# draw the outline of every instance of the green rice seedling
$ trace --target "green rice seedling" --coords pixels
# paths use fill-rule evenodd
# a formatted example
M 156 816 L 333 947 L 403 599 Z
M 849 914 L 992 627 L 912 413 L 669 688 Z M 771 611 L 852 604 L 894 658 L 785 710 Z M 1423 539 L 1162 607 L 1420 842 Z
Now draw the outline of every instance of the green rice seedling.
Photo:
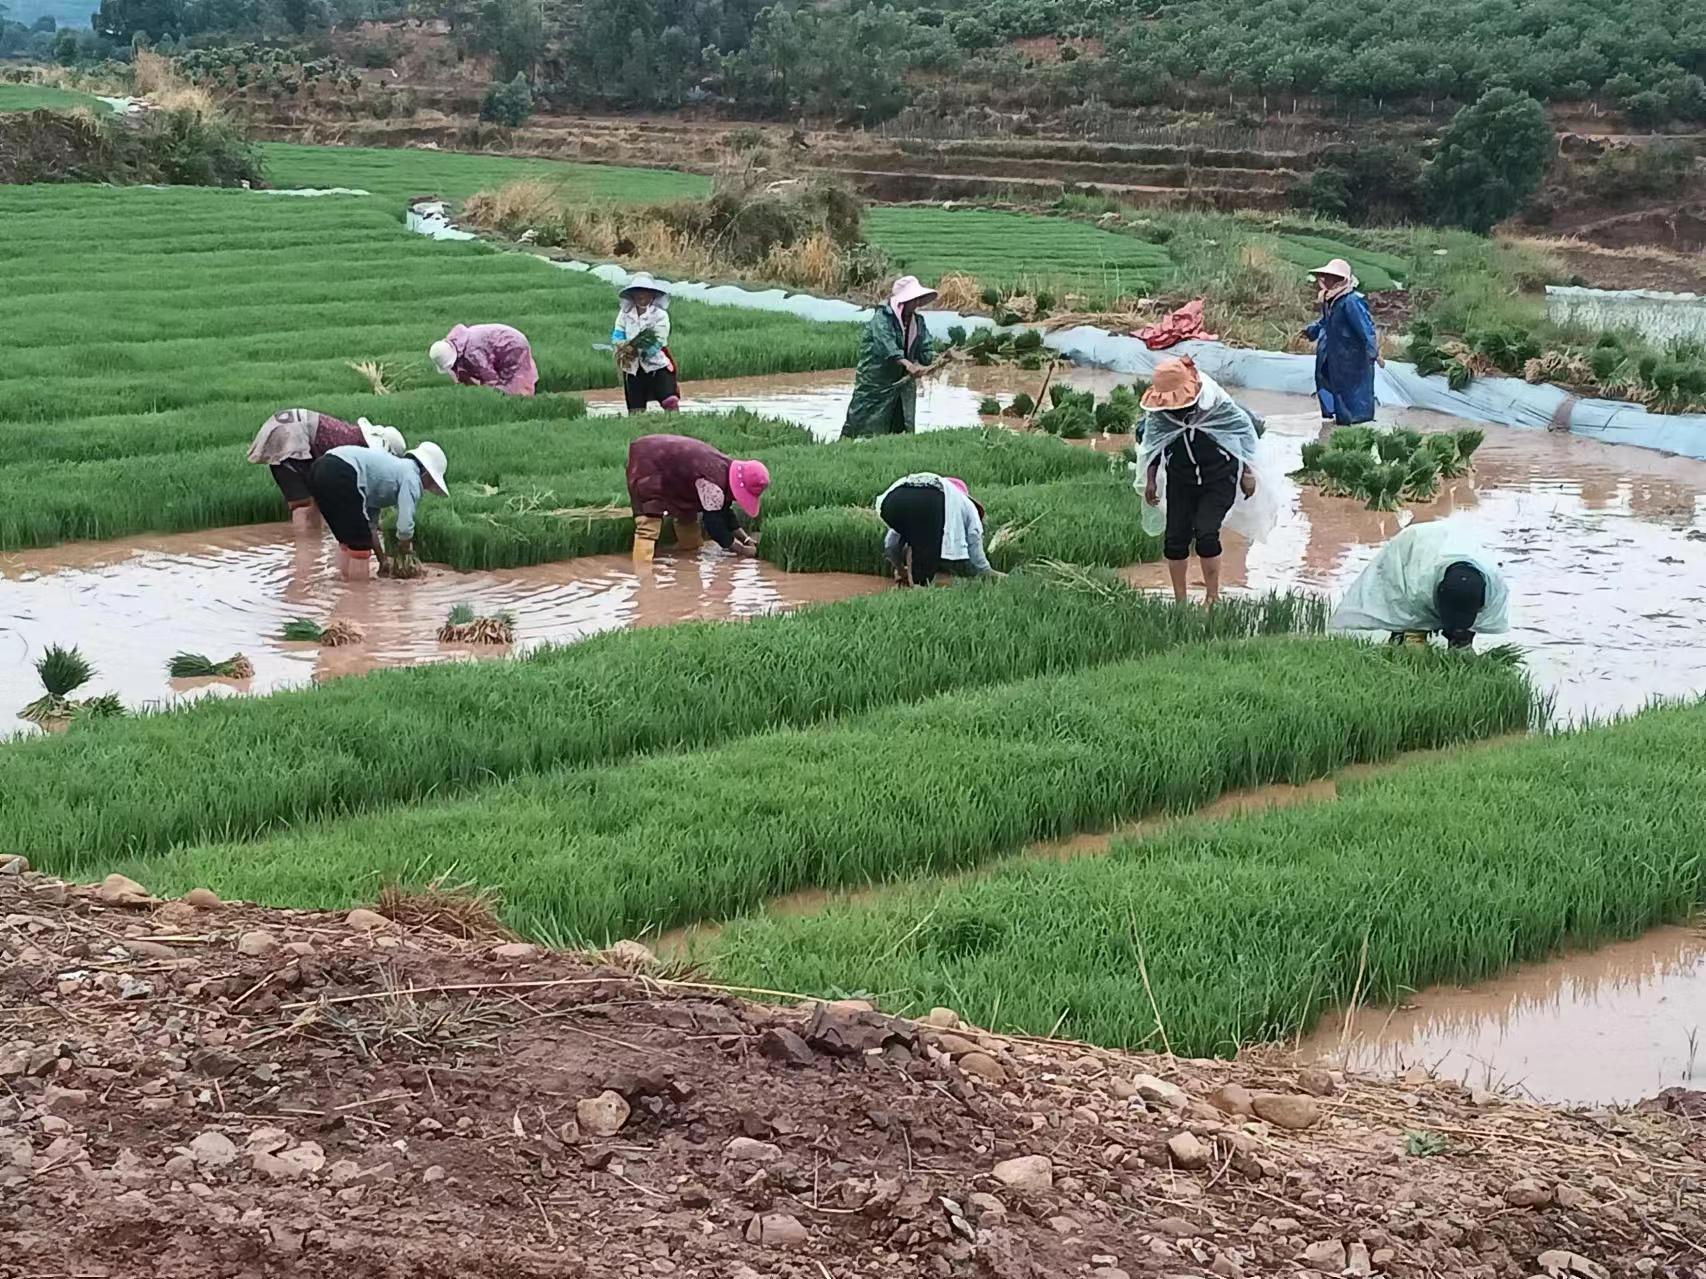
M 74 708 L 68 696 L 94 676 L 93 668 L 78 648 L 49 645 L 34 665 L 45 691 L 44 696 L 28 704 L 20 714 L 23 719 L 44 724 L 68 718 Z
M 1474 381 L 1475 373 L 1470 364 L 1461 357 L 1455 357 L 1446 364 L 1445 369 L 1449 388 L 1454 391 L 1464 391 Z
M 1442 477 L 1451 478 L 1463 474 L 1464 470 L 1459 454 L 1457 442 L 1454 436 L 1448 433 L 1430 434 L 1425 441 L 1425 446 L 1438 463 Z
M 311 619 L 297 618 L 286 621 L 281 632 L 281 638 L 288 642 L 317 642 L 322 638 L 323 628 Z
M 127 713 L 123 703 L 117 694 L 108 693 L 76 702 L 71 715 L 72 721 L 95 720 L 105 720 L 125 717 Z
M 641 753 L 709 745 L 779 726 L 807 726 L 956 689 L 1090 667 L 1209 638 L 1324 628 L 1315 597 L 1225 598 L 1210 617 L 1123 587 L 1109 598 L 1091 598 L 1016 573 L 1005 581 L 969 591 L 888 591 L 783 616 L 612 633 L 503 663 L 456 663 L 380 671 L 262 697 L 212 699 L 108 726 L 96 738 L 31 741 L 0 747 L 0 824 L 10 847 L 57 871 L 84 873 L 129 855 L 154 856 L 174 844 L 221 838 L 245 840 L 336 812 L 355 812 L 469 790 L 534 771 L 610 763 Z M 1081 550 L 1085 525 L 1111 522 L 1102 489 L 1076 485 L 1086 491 L 1025 536 L 1038 560 L 1059 549 Z M 881 573 L 881 524 L 868 517 L 858 540 L 868 572 Z M 991 504 L 995 525 L 1034 518 L 1039 502 L 1020 491 L 1009 506 Z M 360 766 L 325 768 L 327 743 L 360 741 Z M 895 665 L 892 637 L 907 635 L 907 662 Z M 763 549 L 779 534 L 767 515 Z M 761 697 L 736 697 L 734 689 L 763 689 Z
M 1484 441 L 1485 433 L 1479 428 L 1462 428 L 1452 433 L 1457 446 L 1458 459 L 1467 469 L 1472 456 Z
M 949 328 L 947 336 L 947 347 L 961 347 L 965 345 L 967 340 L 967 331 L 964 326 L 954 325 Z
M 1322 485 L 1323 491 L 1334 496 L 1361 496 L 1367 477 L 1376 464 L 1368 451 L 1331 447 L 1319 458 L 1320 472 L 1326 477 Z
M 240 653 L 218 662 L 213 661 L 204 655 L 188 652 L 180 652 L 168 661 L 168 673 L 173 678 L 218 678 L 240 680 L 252 678 L 254 673 L 253 665 L 247 657 Z
M 1020 370 L 1033 371 L 1040 370 L 1042 366 L 1042 358 L 1035 354 L 1027 354 L 1017 358 L 1016 365 Z
M 979 403 L 978 412 L 980 416 L 999 416 L 1002 410 L 999 400 L 993 396 L 983 396 Z
M 1408 459 L 1422 443 L 1422 433 L 1413 430 L 1398 428 L 1392 430 L 1377 433 L 1374 443 L 1379 458 L 1386 463 Z
M 1292 476 L 1303 481 L 1319 484 L 1324 476 L 1322 462 L 1328 451 L 1328 446 L 1318 441 L 1312 441 L 1304 444 L 1301 449 L 1301 466 Z
M 1448 1139 L 1442 1134 L 1430 1131 L 1410 1131 L 1405 1134 L 1404 1149 L 1405 1154 L 1412 1157 L 1433 1157 L 1448 1153 L 1450 1148 Z
M 1014 335 L 1013 348 L 1015 352 L 1020 354 L 1041 352 L 1043 345 L 1043 335 L 1039 330 L 1027 329 Z
M 1408 476 L 1408 463 L 1395 462 L 1374 465 L 1368 470 L 1363 486 L 1367 497 L 1367 509 L 1385 511 L 1396 510 Z
M 1002 415 L 1017 418 L 1028 418 L 1035 412 L 1036 404 L 1033 398 L 1027 392 L 1019 392 L 1014 397 L 1010 404 L 1002 411 Z
M 1342 451 L 1364 453 L 1373 449 L 1376 435 L 1374 428 L 1367 426 L 1343 426 L 1335 428 L 1330 434 L 1329 441 L 1331 448 Z
M 1407 500 L 1418 502 L 1428 502 L 1437 497 L 1440 485 L 1440 472 L 1437 460 L 1427 448 L 1418 448 L 1405 464 L 1404 486 L 1402 496 Z
M 366 883 L 427 878 L 447 867 L 501 891 L 511 925 L 550 940 L 596 942 L 751 909 L 776 892 L 866 884 L 970 868 L 1030 843 L 1161 811 L 1185 811 L 1237 786 L 1317 777 L 1352 762 L 1458 741 L 1528 721 L 1529 693 L 1521 673 L 1475 663 L 1413 660 L 1388 648 L 1351 641 L 1280 639 L 1204 645 L 1082 672 L 954 693 L 826 726 L 771 732 L 714 748 L 518 779 L 463 799 L 323 823 L 252 846 L 221 844 L 173 851 L 148 867 L 151 885 L 208 884 L 223 894 L 325 907 L 343 904 Z M 763 804 L 728 803 L 732 775 Z M 1029 742 L 1024 769 L 1014 770 L 1009 746 Z M 895 595 L 984 594 L 978 590 Z
M 987 286 L 981 291 L 980 298 L 984 306 L 991 308 L 999 307 L 1003 299 L 1001 291 L 993 286 Z

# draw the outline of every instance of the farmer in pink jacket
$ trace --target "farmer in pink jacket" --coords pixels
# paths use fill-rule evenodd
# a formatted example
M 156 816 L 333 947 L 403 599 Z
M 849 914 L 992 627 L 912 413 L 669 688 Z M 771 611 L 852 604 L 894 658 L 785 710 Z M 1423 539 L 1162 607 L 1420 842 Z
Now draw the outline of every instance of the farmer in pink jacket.
M 428 353 L 438 370 L 462 385 L 476 385 L 497 389 L 508 395 L 533 396 L 538 375 L 528 339 L 515 328 L 500 324 L 480 324 L 475 326 L 456 325 L 443 340 L 432 344 Z

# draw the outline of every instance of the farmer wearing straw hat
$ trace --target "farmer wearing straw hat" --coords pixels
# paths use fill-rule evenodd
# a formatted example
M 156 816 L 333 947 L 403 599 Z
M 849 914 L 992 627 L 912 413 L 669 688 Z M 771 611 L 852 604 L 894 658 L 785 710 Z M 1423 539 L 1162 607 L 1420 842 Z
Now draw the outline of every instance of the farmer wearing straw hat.
M 459 385 L 473 385 L 497 389 L 507 395 L 534 396 L 538 375 L 528 339 L 518 330 L 504 324 L 481 324 L 469 326 L 459 324 L 429 348 L 429 356 L 440 373 L 452 377 Z
M 425 441 L 399 458 L 378 449 L 345 446 L 333 449 L 311 465 L 306 481 L 316 504 L 339 544 L 341 573 L 347 577 L 365 575 L 365 561 L 376 556 L 382 576 L 392 571 L 379 536 L 379 520 L 384 509 L 395 506 L 398 557 L 412 557 L 416 507 L 424 491 L 447 495 L 445 454 L 437 444 Z
M 380 448 L 396 457 L 405 452 L 405 439 L 395 428 L 373 425 L 364 417 L 354 424 L 315 411 L 294 407 L 276 412 L 260 429 L 249 448 L 248 462 L 268 465 L 293 517 L 312 513 L 314 504 L 306 482 L 311 463 L 331 450 L 343 446 Z
M 863 336 L 853 392 L 843 431 L 843 439 L 914 432 L 918 379 L 924 375 L 933 358 L 933 349 L 919 307 L 937 298 L 937 292 L 924 286 L 913 276 L 896 279 L 888 302 L 876 308 Z
M 1163 549 L 1175 598 L 1182 604 L 1187 599 L 1187 565 L 1193 544 L 1202 567 L 1206 604 L 1213 606 L 1220 592 L 1221 529 L 1240 494 L 1248 501 L 1258 492 L 1254 464 L 1258 437 L 1251 416 L 1209 378 L 1199 372 L 1190 356 L 1160 361 L 1140 402 L 1146 413 L 1142 424 L 1140 465 L 1146 508 L 1163 514 Z M 1267 529 L 1246 528 L 1251 537 L 1263 536 Z M 1155 531 L 1146 512 L 1145 524 Z
M 635 274 L 619 293 L 619 309 L 611 334 L 618 369 L 623 375 L 625 404 L 629 413 L 644 412 L 654 401 L 665 413 L 679 410 L 678 370 L 668 347 L 670 334 L 669 297 L 666 287 L 644 272 Z
M 1347 261 L 1337 258 L 1310 273 L 1318 286 L 1316 299 L 1321 318 L 1304 329 L 1304 336 L 1316 342 L 1316 387 L 1323 418 L 1344 425 L 1371 422 L 1375 415 L 1375 368 L 1381 361 L 1378 340 L 1366 300 L 1357 290 L 1359 282 Z
M 665 521 L 672 523 L 679 548 L 693 551 L 701 545 L 701 529 L 723 548 L 745 558 L 756 554 L 756 541 L 737 524 L 736 508 L 753 518 L 758 514 L 761 497 L 771 479 L 762 461 L 732 459 L 702 441 L 678 435 L 657 434 L 637 438 L 628 449 L 626 480 L 636 524 L 633 557 L 636 564 L 651 564 Z
M 957 575 L 986 576 L 994 574 L 984 551 L 983 506 L 971 497 L 964 480 L 930 473 L 913 473 L 893 483 L 877 500 L 875 506 L 888 528 L 883 549 L 899 586 L 928 586 L 943 567 Z
M 1330 628 L 1336 631 L 1386 631 L 1394 643 L 1426 644 L 1428 634 L 1442 633 L 1451 649 L 1471 649 L 1476 632 L 1501 633 L 1509 630 L 1509 595 L 1502 566 L 1458 520 L 1448 519 L 1410 525 L 1387 543 L 1354 582 L 1331 617 Z

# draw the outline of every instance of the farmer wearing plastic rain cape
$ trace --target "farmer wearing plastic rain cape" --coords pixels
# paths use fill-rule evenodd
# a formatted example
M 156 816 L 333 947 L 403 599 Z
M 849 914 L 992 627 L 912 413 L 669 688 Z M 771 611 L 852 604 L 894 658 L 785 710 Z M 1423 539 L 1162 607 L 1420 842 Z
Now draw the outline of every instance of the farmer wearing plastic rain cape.
M 984 548 L 984 508 L 971 495 L 964 480 L 926 472 L 903 476 L 880 495 L 874 506 L 888 528 L 883 548 L 898 586 L 930 586 L 939 571 L 946 570 L 959 576 L 998 576 L 989 563 Z
M 1476 632 L 1499 634 L 1509 630 L 1508 591 L 1502 567 L 1457 522 L 1450 519 L 1410 525 L 1388 542 L 1353 584 L 1331 617 L 1331 629 L 1339 631 L 1385 631 L 1397 642 L 1425 643 L 1427 635 L 1442 632 L 1451 648 L 1471 649 Z
M 452 377 L 458 384 L 480 386 L 499 390 L 506 395 L 534 396 L 538 375 L 528 339 L 519 331 L 504 324 L 479 324 L 474 326 L 457 325 L 442 339 L 429 347 L 429 356 L 440 373 Z
M 619 309 L 611 334 L 618 369 L 623 374 L 625 403 L 628 413 L 645 412 L 654 401 L 665 412 L 679 410 L 678 370 L 668 346 L 670 336 L 669 295 L 664 286 L 645 273 L 637 273 L 619 293 Z
M 305 520 L 315 509 L 307 481 L 310 465 L 332 449 L 346 446 L 379 448 L 399 458 L 407 448 L 403 437 L 395 428 L 372 425 L 365 417 L 354 424 L 312 410 L 295 408 L 278 411 L 260 428 L 249 449 L 248 462 L 268 465 L 295 521 Z
M 1215 604 L 1220 592 L 1221 530 L 1231 527 L 1253 542 L 1266 536 L 1278 522 L 1278 477 L 1256 475 L 1257 435 L 1253 418 L 1209 378 L 1199 372 L 1189 356 L 1160 362 L 1141 402 L 1144 409 L 1138 475 L 1144 496 L 1143 526 L 1151 535 L 1160 533 L 1174 595 L 1181 604 L 1187 597 L 1187 566 L 1193 543 L 1202 567 L 1206 605 Z
M 889 300 L 876 308 L 863 337 L 856 372 L 854 389 L 843 430 L 843 439 L 914 432 L 918 382 L 933 360 L 933 349 L 919 307 L 936 299 L 937 292 L 922 285 L 915 277 L 908 276 L 895 280 Z
M 650 565 L 665 523 L 673 524 L 678 548 L 695 551 L 701 544 L 701 533 L 709 534 L 722 548 L 748 559 L 756 554 L 756 540 L 739 526 L 736 509 L 756 518 L 762 496 L 771 479 L 762 461 L 732 459 L 702 441 L 678 435 L 659 434 L 639 437 L 628 448 L 626 481 L 635 521 L 633 556 L 635 564 Z
M 1375 370 L 1380 361 L 1378 338 L 1366 301 L 1357 290 L 1359 282 L 1345 259 L 1336 259 L 1310 273 L 1316 282 L 1321 318 L 1304 329 L 1304 336 L 1316 342 L 1316 385 L 1322 416 L 1344 426 L 1372 421 L 1375 415 Z

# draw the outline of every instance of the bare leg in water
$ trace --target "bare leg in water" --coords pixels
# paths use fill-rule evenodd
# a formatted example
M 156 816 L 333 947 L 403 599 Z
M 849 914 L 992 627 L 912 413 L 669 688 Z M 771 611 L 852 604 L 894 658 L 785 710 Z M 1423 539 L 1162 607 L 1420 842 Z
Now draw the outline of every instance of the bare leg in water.
M 1187 584 L 1188 559 L 1168 559 L 1167 566 L 1176 603 L 1186 603 L 1188 595 Z
M 1220 590 L 1220 573 L 1221 557 L 1217 555 L 1212 557 L 1199 557 L 1205 583 L 1205 607 L 1212 608 L 1219 598 Z

